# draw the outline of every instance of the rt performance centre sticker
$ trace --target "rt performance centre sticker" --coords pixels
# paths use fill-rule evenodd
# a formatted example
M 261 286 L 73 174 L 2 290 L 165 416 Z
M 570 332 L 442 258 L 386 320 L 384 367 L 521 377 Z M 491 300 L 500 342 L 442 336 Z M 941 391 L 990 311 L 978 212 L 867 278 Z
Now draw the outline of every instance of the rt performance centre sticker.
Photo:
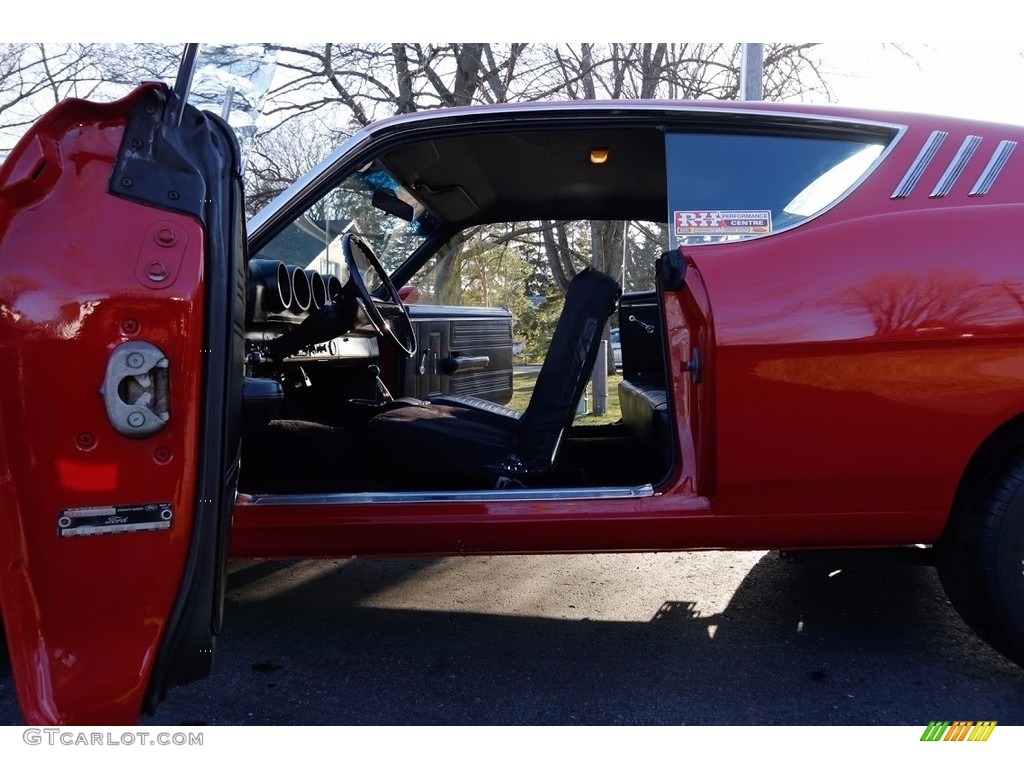
M 170 529 L 173 519 L 173 505 L 169 502 L 132 505 L 117 505 L 71 508 L 62 510 L 58 519 L 58 532 L 61 537 L 66 537 Z
M 763 234 L 771 231 L 771 211 L 765 210 L 687 210 L 689 211 L 674 211 L 674 232 L 677 239 L 695 235 L 738 235 Z

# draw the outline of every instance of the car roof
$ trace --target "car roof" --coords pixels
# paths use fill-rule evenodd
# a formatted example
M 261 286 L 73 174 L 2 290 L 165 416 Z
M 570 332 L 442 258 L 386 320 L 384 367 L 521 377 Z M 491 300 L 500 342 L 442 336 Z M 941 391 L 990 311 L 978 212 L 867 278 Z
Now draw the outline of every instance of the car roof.
M 488 222 L 545 219 L 632 219 L 657 221 L 665 218 L 666 202 L 665 130 L 718 130 L 800 132 L 817 137 L 893 139 L 914 123 L 948 129 L 989 125 L 965 120 L 824 105 L 709 101 L 636 101 L 539 102 L 445 108 L 395 116 L 366 126 L 251 219 L 249 229 L 256 247 L 267 241 L 265 234 L 302 209 L 291 201 L 306 188 L 331 187 L 352 157 L 360 156 L 363 149 L 384 166 L 399 183 L 444 222 L 455 228 Z M 607 149 L 610 161 L 598 167 L 588 161 L 590 149 Z

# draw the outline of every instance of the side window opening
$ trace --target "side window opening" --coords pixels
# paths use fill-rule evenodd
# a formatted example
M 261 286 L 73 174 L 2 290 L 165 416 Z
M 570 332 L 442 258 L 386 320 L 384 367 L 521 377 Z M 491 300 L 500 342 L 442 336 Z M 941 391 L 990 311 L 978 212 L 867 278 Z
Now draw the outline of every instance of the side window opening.
M 668 238 L 664 222 L 636 221 L 593 222 L 583 220 L 567 222 L 528 221 L 472 227 L 456 235 L 420 268 L 408 283 L 417 304 L 468 307 L 500 307 L 511 312 L 517 345 L 516 362 L 522 364 L 539 364 L 544 359 L 551 330 L 561 311 L 564 300 L 564 287 L 558 285 L 555 269 L 568 276 L 594 264 L 593 239 L 596 224 L 601 234 L 611 238 L 611 246 L 603 255 L 610 262 L 602 268 L 619 283 L 625 294 L 653 290 L 655 261 L 665 248 Z M 611 328 L 616 328 L 617 318 L 612 318 Z

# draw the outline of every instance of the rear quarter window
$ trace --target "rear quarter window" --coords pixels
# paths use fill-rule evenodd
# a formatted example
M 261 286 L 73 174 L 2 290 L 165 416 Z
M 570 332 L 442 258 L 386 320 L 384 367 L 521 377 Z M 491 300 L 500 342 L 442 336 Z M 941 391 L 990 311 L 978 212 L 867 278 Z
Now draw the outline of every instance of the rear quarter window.
M 708 133 L 671 133 L 666 135 L 670 246 L 728 241 L 765 235 L 795 226 L 833 205 L 870 173 L 889 140 L 883 137 L 856 139 L 750 134 Z

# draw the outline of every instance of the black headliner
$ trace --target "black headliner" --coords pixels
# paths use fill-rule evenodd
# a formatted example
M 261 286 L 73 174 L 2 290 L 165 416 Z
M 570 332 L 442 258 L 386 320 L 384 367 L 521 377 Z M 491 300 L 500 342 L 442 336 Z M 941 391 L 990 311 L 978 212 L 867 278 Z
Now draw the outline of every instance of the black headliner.
M 656 127 L 626 127 L 622 128 L 557 129 L 479 133 L 432 139 L 401 147 L 383 156 L 382 162 L 398 181 L 442 220 L 461 227 L 481 223 L 546 219 L 630 219 L 663 220 L 667 214 L 664 134 Z M 608 149 L 608 162 L 598 165 L 590 162 L 591 148 Z

